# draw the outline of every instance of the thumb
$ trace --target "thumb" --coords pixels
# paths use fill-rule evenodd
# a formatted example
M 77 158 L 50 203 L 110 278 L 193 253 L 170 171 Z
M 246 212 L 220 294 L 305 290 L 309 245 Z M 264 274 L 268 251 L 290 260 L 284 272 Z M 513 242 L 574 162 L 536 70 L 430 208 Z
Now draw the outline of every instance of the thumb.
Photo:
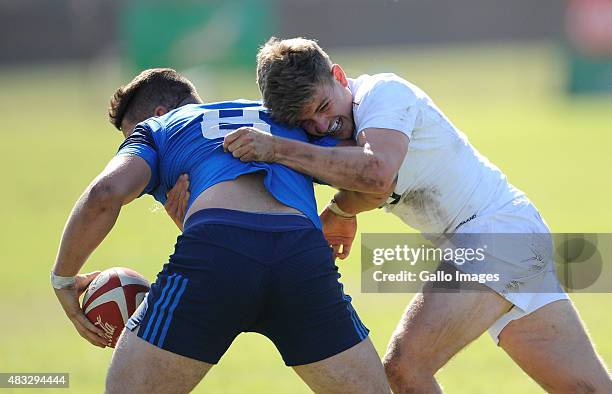
M 344 243 L 346 244 L 343 244 L 342 252 L 338 254 L 338 257 L 342 260 L 346 259 L 350 253 L 351 248 L 351 244 L 349 243 L 350 244 Z
M 90 282 L 98 276 L 101 272 L 100 270 L 99 270 L 84 274 L 87 280 Z
M 93 272 L 92 272 L 80 275 L 77 276 L 76 281 L 77 294 L 79 295 L 82 294 L 89 285 L 101 272 L 102 271 L 95 271 Z

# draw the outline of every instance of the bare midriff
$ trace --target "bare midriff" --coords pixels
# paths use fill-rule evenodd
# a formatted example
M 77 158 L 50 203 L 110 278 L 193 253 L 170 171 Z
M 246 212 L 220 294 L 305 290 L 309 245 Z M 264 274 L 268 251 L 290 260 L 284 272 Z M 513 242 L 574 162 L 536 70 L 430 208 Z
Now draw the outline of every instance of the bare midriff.
M 271 193 L 264 187 L 264 179 L 265 175 L 261 172 L 241 175 L 234 180 L 222 182 L 216 184 L 207 189 L 199 195 L 186 213 L 185 220 L 194 213 L 201 210 L 211 208 L 221 208 L 247 212 L 272 213 L 303 214 L 294 208 L 285 205 L 273 197 Z

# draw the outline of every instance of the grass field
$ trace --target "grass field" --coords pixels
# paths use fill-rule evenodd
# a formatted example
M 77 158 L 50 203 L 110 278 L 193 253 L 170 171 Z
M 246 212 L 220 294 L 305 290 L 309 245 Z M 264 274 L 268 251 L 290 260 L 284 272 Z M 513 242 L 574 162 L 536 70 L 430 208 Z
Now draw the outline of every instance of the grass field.
M 110 65 L 57 65 L 19 69 L 0 69 L 0 106 L 2 113 L 0 160 L 5 186 L 0 207 L 3 224 L 0 234 L 0 312 L 0 372 L 69 372 L 72 393 L 101 392 L 111 352 L 92 347 L 78 336 L 57 302 L 47 281 L 66 216 L 88 182 L 101 170 L 122 140 L 105 119 L 106 101 L 121 79 Z M 479 150 L 505 171 L 512 183 L 527 192 L 555 232 L 612 232 L 612 212 L 609 205 L 612 188 L 609 174 L 612 164 L 609 148 L 612 144 L 612 98 L 600 97 L 568 98 L 563 91 L 563 58 L 552 44 L 536 44 L 529 46 L 493 46 L 425 49 L 384 49 L 331 53 L 349 74 L 393 71 L 423 87 Z M 111 235 L 88 261 L 83 270 L 102 269 L 113 266 L 130 266 L 152 279 L 172 250 L 177 231 L 160 208 L 149 198 L 144 198 L 125 208 Z M 195 392 L 232 393 L 292 393 L 309 392 L 292 371 L 284 366 L 272 344 L 265 338 L 251 333 L 240 336 Z M 485 335 L 451 361 L 437 376 L 448 393 L 536 393 L 542 391 Z M 411 295 L 359 294 L 359 247 L 355 247 L 349 260 L 339 263 L 347 291 L 354 297 L 354 305 L 372 332 L 371 337 L 380 354 Z M 580 294 L 573 297 L 599 351 L 607 362 L 612 364 L 612 319 L 605 311 L 612 298 L 611 294 Z M 252 74 L 228 74 L 201 79 L 197 86 L 205 100 L 258 97 Z M 360 232 L 402 232 L 408 229 L 393 217 L 375 211 L 360 218 Z M 319 203 L 325 203 L 333 191 L 321 186 L 317 192 Z

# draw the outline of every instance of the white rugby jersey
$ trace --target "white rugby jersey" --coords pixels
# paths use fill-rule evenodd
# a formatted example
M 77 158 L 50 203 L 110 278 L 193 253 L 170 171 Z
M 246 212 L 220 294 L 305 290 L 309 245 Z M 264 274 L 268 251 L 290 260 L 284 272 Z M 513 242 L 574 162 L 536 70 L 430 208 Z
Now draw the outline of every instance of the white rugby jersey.
M 474 218 L 498 209 L 519 197 L 524 197 L 523 193 L 509 184 L 505 175 L 474 148 L 463 133 L 454 126 L 421 89 L 394 74 L 363 75 L 355 79 L 349 79 L 349 88 L 353 96 L 353 111 L 355 126 L 355 140 L 360 132 L 368 128 L 383 128 L 397 130 L 407 135 L 410 141 L 406 155 L 399 171 L 395 190 L 396 202 L 386 204 L 385 210 L 394 214 L 410 226 L 423 233 L 444 233 L 453 232 L 462 224 Z

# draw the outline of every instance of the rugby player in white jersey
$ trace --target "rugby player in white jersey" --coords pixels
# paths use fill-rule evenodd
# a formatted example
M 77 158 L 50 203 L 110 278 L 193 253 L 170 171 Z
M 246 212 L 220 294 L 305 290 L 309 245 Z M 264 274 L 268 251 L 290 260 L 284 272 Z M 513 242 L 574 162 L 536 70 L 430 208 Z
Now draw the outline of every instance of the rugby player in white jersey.
M 498 344 L 517 364 L 546 390 L 554 392 L 612 393 L 612 382 L 605 366 L 596 353 L 577 313 L 566 293 L 561 290 L 555 276 L 548 228 L 536 209 L 522 192 L 509 184 L 503 173 L 470 145 L 466 136 L 452 124 L 421 89 L 393 74 L 363 75 L 355 79 L 347 78 L 340 66 L 331 62 L 328 56 L 314 41 L 303 39 L 278 40 L 273 38 L 262 47 L 258 55 L 257 77 L 264 102 L 276 120 L 305 128 L 310 134 L 356 140 L 356 147 L 321 147 L 271 136 L 246 127 L 226 136 L 224 147 L 244 161 L 278 162 L 319 179 L 341 189 L 321 216 L 326 236 L 338 257 L 345 258 L 355 235 L 357 213 L 375 208 L 386 200 L 385 210 L 396 215 L 410 226 L 424 233 L 473 233 L 488 234 L 511 233 L 527 234 L 528 241 L 510 252 L 489 248 L 485 265 L 454 267 L 472 273 L 478 273 L 485 269 L 500 272 L 503 280 L 482 285 L 480 291 L 463 293 L 439 293 L 429 284 L 411 301 L 391 338 L 384 360 L 386 371 L 394 392 L 441 392 L 434 375 L 454 355 L 487 330 Z M 536 270 L 526 261 L 538 259 Z

